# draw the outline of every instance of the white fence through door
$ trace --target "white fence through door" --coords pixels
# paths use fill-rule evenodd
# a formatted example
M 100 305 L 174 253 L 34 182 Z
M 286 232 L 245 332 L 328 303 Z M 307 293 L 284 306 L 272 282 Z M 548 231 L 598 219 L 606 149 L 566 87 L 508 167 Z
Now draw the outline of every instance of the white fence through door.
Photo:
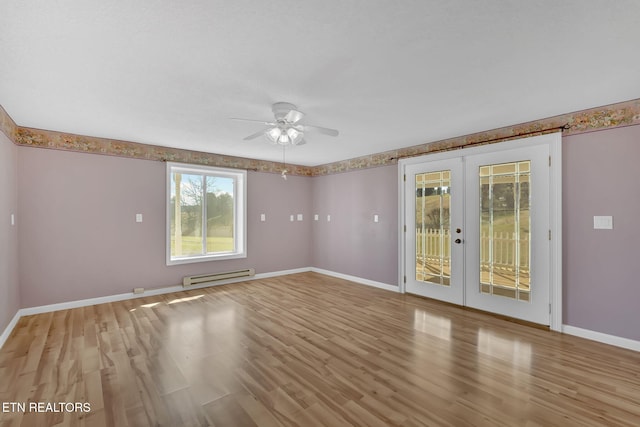
M 528 274 L 530 267 L 529 240 L 521 234 L 518 241 L 516 233 L 501 231 L 492 234 L 483 231 L 480 237 L 481 257 L 480 262 L 482 271 L 489 271 L 498 272 L 508 277 L 516 275 L 516 271 Z M 425 270 L 429 270 L 429 266 L 440 266 L 442 272 L 448 277 L 451 263 L 449 247 L 451 242 L 450 229 L 417 229 L 416 234 L 416 261 Z M 509 287 L 508 280 L 502 285 Z

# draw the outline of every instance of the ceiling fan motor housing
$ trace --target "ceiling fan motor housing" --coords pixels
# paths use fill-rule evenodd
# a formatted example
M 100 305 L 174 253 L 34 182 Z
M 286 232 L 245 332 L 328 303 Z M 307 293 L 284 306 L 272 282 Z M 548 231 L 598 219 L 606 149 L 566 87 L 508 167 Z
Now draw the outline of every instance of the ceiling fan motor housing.
M 291 111 L 298 111 L 296 106 L 293 104 L 285 102 L 277 102 L 272 105 L 272 111 L 277 122 L 278 121 L 284 121 L 287 114 Z

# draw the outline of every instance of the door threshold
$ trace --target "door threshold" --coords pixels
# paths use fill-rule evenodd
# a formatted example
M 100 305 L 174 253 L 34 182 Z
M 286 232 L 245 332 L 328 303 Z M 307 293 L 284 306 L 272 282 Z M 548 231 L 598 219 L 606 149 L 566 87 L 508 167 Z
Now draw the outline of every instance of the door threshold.
M 511 317 L 504 315 L 470 307 L 462 306 L 457 304 L 439 300 L 408 292 L 405 293 L 407 295 L 431 301 L 440 304 L 460 309 L 469 312 L 486 315 L 490 316 L 490 317 L 533 328 L 546 331 L 550 331 L 551 329 L 549 325 L 545 325 Z

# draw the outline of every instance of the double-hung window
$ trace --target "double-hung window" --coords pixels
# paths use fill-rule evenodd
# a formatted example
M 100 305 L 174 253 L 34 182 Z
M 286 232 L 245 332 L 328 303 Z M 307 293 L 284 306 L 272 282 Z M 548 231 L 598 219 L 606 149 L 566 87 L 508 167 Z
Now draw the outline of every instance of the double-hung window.
M 167 265 L 194 262 L 246 257 L 246 171 L 194 165 L 167 163 Z

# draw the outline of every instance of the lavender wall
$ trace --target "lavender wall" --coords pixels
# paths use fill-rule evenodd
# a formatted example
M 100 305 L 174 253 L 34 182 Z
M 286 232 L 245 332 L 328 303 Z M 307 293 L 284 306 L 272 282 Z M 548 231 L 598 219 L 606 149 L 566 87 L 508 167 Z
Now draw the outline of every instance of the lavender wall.
M 566 137 L 563 141 L 563 221 L 564 323 L 569 325 L 640 341 L 640 277 L 638 264 L 640 259 L 640 171 L 638 164 L 640 157 L 640 125 Z M 614 230 L 593 230 L 593 215 L 613 215 Z
M 18 277 L 18 218 L 17 157 L 18 148 L 6 137 L 4 133 L 0 132 L 0 334 L 2 334 L 20 307 L 20 293 Z M 16 225 L 11 225 L 11 214 L 15 215 Z
M 18 148 L 21 225 L 19 240 L 20 280 L 23 308 L 130 292 L 135 287 L 153 288 L 180 284 L 183 276 L 241 268 L 255 267 L 257 274 L 311 266 L 311 248 L 307 249 L 311 236 L 310 212 L 311 208 L 310 179 L 301 177 L 291 177 L 285 182 L 279 175 L 249 172 L 248 180 L 248 258 L 171 266 L 165 266 L 165 163 L 25 147 Z M 289 222 L 289 214 L 304 214 L 304 221 Z M 143 213 L 144 223 L 135 223 L 135 213 Z M 260 222 L 260 213 L 267 214 L 267 222 Z
M 313 180 L 313 214 L 319 214 L 319 221 L 313 221 L 313 259 L 315 267 L 396 286 L 398 281 L 398 198 L 397 165 L 311 178 Z M 379 215 L 379 222 L 375 223 L 373 219 L 374 214 Z M 331 221 L 327 221 L 327 215 L 331 215 Z
M 273 174 L 249 173 L 248 204 L 249 257 L 245 259 L 167 267 L 164 261 L 165 241 L 165 167 L 163 163 L 15 146 L 0 134 L 0 169 L 1 179 L 0 220 L 15 204 L 16 151 L 18 163 L 20 237 L 16 245 L 16 227 L 9 227 L 7 220 L 0 221 L 0 331 L 18 309 L 16 246 L 19 246 L 19 276 L 22 308 L 128 292 L 135 286 L 149 288 L 179 284 L 183 276 L 252 266 L 260 273 L 312 266 L 397 286 L 397 212 L 398 200 L 396 165 L 313 178 L 291 177 L 286 181 Z M 640 156 L 640 125 L 567 137 L 563 139 L 564 291 L 564 324 L 640 341 L 639 287 L 637 269 L 640 209 L 639 172 L 636 163 Z M 614 230 L 593 230 L 593 215 L 614 215 Z M 289 222 L 289 215 L 303 213 L 304 221 Z M 135 224 L 135 213 L 144 213 L 144 223 Z M 259 214 L 265 213 L 268 221 L 260 223 Z M 373 223 L 373 214 L 379 214 L 380 223 Z M 313 221 L 313 214 L 319 214 L 319 221 Z

